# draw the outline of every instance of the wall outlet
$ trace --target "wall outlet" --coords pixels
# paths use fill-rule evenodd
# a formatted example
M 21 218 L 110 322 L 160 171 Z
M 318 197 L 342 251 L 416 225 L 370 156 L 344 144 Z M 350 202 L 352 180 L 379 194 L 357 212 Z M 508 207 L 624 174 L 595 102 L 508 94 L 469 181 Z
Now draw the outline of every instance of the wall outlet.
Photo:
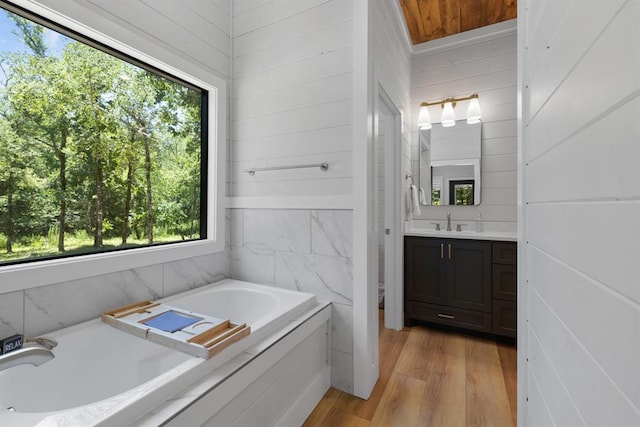
M 18 349 L 22 348 L 23 344 L 23 335 L 15 335 L 10 337 L 0 340 L 0 354 L 5 354 Z

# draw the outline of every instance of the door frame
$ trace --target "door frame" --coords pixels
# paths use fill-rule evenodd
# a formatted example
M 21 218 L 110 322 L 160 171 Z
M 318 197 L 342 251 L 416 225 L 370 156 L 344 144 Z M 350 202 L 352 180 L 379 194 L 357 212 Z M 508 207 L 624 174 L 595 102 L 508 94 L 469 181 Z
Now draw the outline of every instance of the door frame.
M 383 113 L 389 118 L 384 122 L 385 148 L 385 198 L 384 202 L 385 210 L 385 230 L 389 230 L 389 234 L 385 234 L 384 263 L 385 279 L 385 303 L 384 324 L 385 328 L 399 330 L 403 328 L 403 308 L 404 293 L 402 275 L 403 271 L 402 254 L 402 242 L 403 232 L 402 228 L 401 179 L 400 164 L 402 129 L 402 115 L 381 84 L 378 82 L 375 109 L 376 123 L 374 133 L 374 138 L 377 143 L 379 136 L 379 114 Z M 376 191 L 378 186 L 376 181 Z

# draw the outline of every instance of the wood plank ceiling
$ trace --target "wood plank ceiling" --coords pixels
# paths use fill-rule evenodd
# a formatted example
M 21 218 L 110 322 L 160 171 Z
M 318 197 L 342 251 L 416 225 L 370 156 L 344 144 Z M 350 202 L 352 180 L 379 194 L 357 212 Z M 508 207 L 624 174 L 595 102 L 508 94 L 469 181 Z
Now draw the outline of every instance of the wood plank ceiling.
M 456 34 L 462 32 L 508 20 L 516 18 L 517 12 L 517 0 L 399 0 L 403 11 L 404 16 L 413 44 L 417 44 Z

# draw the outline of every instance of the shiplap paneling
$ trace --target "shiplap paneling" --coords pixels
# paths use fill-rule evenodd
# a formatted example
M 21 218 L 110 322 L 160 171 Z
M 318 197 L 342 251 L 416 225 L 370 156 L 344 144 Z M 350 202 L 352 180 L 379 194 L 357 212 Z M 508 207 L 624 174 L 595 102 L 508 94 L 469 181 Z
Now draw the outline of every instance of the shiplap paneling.
M 531 40 L 527 50 L 531 60 L 530 64 L 535 64 L 535 69 L 527 69 L 528 80 L 537 90 L 532 91 L 528 102 L 530 114 L 534 116 L 543 102 L 547 100 L 552 90 L 557 87 L 561 80 L 579 59 L 581 55 L 596 39 L 600 38 L 600 34 L 611 19 L 619 10 L 625 0 L 608 0 L 599 2 L 593 1 L 589 2 L 589 7 L 570 7 L 571 2 L 557 2 L 549 1 L 544 9 L 541 26 L 536 33 L 538 37 Z M 562 49 L 563 46 L 571 46 L 570 50 Z M 556 40 L 562 40 L 561 44 L 556 46 Z M 589 25 L 582 24 L 589 21 Z
M 319 2 L 318 6 L 293 15 L 288 19 L 284 20 L 277 25 L 266 25 L 252 31 L 243 33 L 241 28 L 236 27 L 234 42 L 234 56 L 240 57 L 285 43 L 300 35 L 314 33 L 350 19 L 350 14 L 344 14 L 344 5 L 338 1 Z M 236 14 L 236 22 L 240 17 Z
M 586 425 L 601 426 L 609 425 L 614 426 L 629 426 L 640 425 L 640 415 L 631 399 L 623 397 L 617 384 L 607 374 L 592 356 L 586 350 L 581 343 L 566 326 L 561 319 L 562 313 L 553 312 L 546 303 L 534 292 L 530 292 L 529 297 L 530 310 L 529 315 L 529 322 L 532 326 L 533 332 L 540 341 L 540 345 L 549 358 L 550 362 L 555 368 L 560 381 L 568 391 Z M 552 413 L 551 416 L 556 419 L 566 415 Z M 547 389 L 542 389 L 543 394 L 547 393 Z M 558 409 L 563 412 L 568 410 L 564 408 Z
M 411 173 L 411 138 L 410 125 L 412 105 L 410 96 L 411 86 L 411 51 L 403 33 L 404 29 L 400 25 L 400 21 L 392 19 L 398 12 L 390 2 L 383 0 L 376 0 L 373 4 L 374 9 L 373 36 L 373 55 L 376 83 L 380 85 L 400 112 L 402 119 L 400 169 L 402 176 L 402 186 L 406 183 L 404 176 Z
M 634 376 L 629 375 L 628 367 L 640 360 L 640 347 L 633 338 L 620 343 L 619 336 L 638 337 L 637 326 L 640 319 L 640 314 L 634 304 L 624 297 L 613 296 L 609 290 L 583 272 L 577 271 L 553 256 L 533 247 L 528 255 L 529 261 L 539 267 L 530 274 L 536 285 L 536 291 L 553 311 L 562 313 L 562 321 L 577 339 L 590 351 L 620 388 L 632 399 L 640 399 L 640 385 Z M 578 307 L 572 303 L 576 294 L 580 295 L 581 303 Z M 617 333 L 612 333 L 608 326 L 609 322 L 615 322 Z M 562 279 L 563 286 L 557 286 L 556 280 Z M 585 311 L 591 315 L 584 316 Z M 609 350 L 616 347 L 616 351 Z
M 634 4 L 628 2 L 627 7 L 615 16 L 612 22 L 605 28 L 586 53 L 563 80 L 561 85 L 553 90 L 553 96 L 544 101 L 544 108 L 538 112 L 530 111 L 532 119 L 528 126 L 529 138 L 540 142 L 527 150 L 527 157 L 530 161 L 555 146 L 594 121 L 599 119 L 602 114 L 609 114 L 609 109 L 616 108 L 618 103 L 623 102 L 640 89 L 640 58 L 637 52 L 621 49 L 621 40 L 640 40 L 640 28 L 637 24 L 639 11 L 633 11 Z M 556 41 L 559 49 L 574 49 L 574 45 L 569 42 Z M 539 91 L 535 82 L 530 83 L 530 93 L 533 98 Z M 553 59 L 544 57 L 545 62 Z M 596 84 L 586 84 L 586 82 L 596 82 Z
M 239 6 L 234 11 L 234 36 L 238 37 L 255 30 L 283 22 L 290 18 L 315 8 L 321 4 L 329 2 L 334 0 L 273 0 L 264 2 L 246 1 L 242 0 L 240 1 L 234 1 L 234 6 Z
M 544 351 L 534 331 L 531 331 L 531 336 L 529 348 L 529 363 L 531 370 L 532 385 L 535 389 L 534 398 L 529 399 L 530 405 L 540 406 L 531 412 L 538 414 L 543 411 L 543 416 L 551 418 L 551 413 L 557 418 L 547 423 L 538 423 L 535 425 L 578 426 L 582 426 L 586 424 L 578 412 L 567 390 L 564 385 L 559 379 L 557 372 L 552 362 Z M 544 393 L 540 392 L 544 389 Z
M 320 155 L 324 153 L 332 153 L 341 151 L 349 147 L 353 130 L 351 124 L 321 129 L 314 129 L 302 132 L 282 134 L 271 136 L 265 136 L 252 139 L 244 139 L 241 141 L 236 141 L 234 145 L 234 158 L 242 159 L 253 156 L 262 159 L 268 159 L 272 151 L 271 147 L 276 143 L 282 148 L 282 153 L 285 153 L 287 157 L 298 157 L 306 155 Z
M 417 153 L 418 136 L 417 119 L 420 102 L 437 100 L 453 96 L 467 96 L 472 93 L 479 93 L 482 112 L 481 204 L 475 208 L 455 206 L 439 207 L 421 206 L 422 215 L 416 217 L 417 224 L 432 228 L 431 222 L 442 222 L 447 210 L 451 212 L 454 223 L 470 224 L 480 212 L 486 229 L 505 231 L 515 231 L 517 218 L 516 201 L 516 177 L 517 163 L 516 152 L 517 136 L 516 35 L 512 34 L 493 39 L 436 52 L 414 55 L 411 66 L 412 74 L 411 99 L 412 111 L 411 120 L 413 154 L 412 161 L 412 174 L 417 176 L 419 172 Z M 467 104 L 462 102 L 455 112 L 460 119 L 465 117 Z M 434 123 L 439 121 L 438 107 L 432 107 L 431 114 Z
M 244 98 L 236 99 L 233 104 L 233 112 L 247 120 L 266 115 L 281 113 L 286 113 L 308 107 L 334 103 L 351 99 L 350 93 L 352 74 L 348 72 L 326 78 L 283 88 L 275 91 L 251 96 Z M 275 98 L 279 102 L 274 102 Z
M 412 71 L 418 73 L 423 72 L 428 70 L 449 67 L 452 65 L 461 65 L 465 63 L 472 63 L 477 60 L 483 60 L 490 57 L 502 55 L 507 52 L 516 53 L 516 47 L 512 39 L 508 38 L 499 38 L 481 42 L 480 44 L 475 43 L 468 45 L 459 47 L 453 50 L 447 50 L 426 55 L 416 55 L 412 60 Z M 478 48 L 479 45 L 483 47 Z
M 222 5 L 229 1 L 214 2 L 214 9 L 219 16 L 216 20 L 199 17 L 201 9 L 187 1 L 114 0 L 110 2 L 69 0 L 41 0 L 40 3 L 64 15 L 168 64 L 200 78 L 204 77 L 198 70 L 213 73 L 227 81 L 230 73 L 229 38 L 229 28 L 230 16 Z
M 311 58 L 349 45 L 352 37 L 352 26 L 350 20 L 331 25 L 315 32 L 301 34 L 282 43 L 254 52 L 250 52 L 242 56 L 234 56 L 234 76 L 239 76 L 272 70 L 286 64 Z
M 404 115 L 408 116 L 410 111 L 410 103 L 409 92 L 411 87 L 410 72 L 411 61 L 409 48 L 402 37 L 402 30 L 396 21 L 392 18 L 394 14 L 393 7 L 388 1 L 376 0 L 374 6 L 374 21 L 373 25 L 376 30 L 373 33 L 373 53 L 377 76 L 380 83 L 387 94 L 391 98 L 395 105 Z
M 347 73 L 353 71 L 352 59 L 353 55 L 352 46 L 349 45 L 326 53 L 299 61 L 280 65 L 275 69 L 258 71 L 244 76 L 234 75 L 235 86 L 233 94 L 235 99 L 244 99 L 248 97 L 275 91 L 284 88 L 323 79 L 327 77 Z
M 534 375 L 530 374 L 530 380 L 531 385 L 527 403 L 532 410 L 527 413 L 527 419 L 522 423 L 528 427 L 542 427 L 553 426 L 554 422 L 551 418 L 547 404 Z
M 527 190 L 529 202 L 566 200 L 572 198 L 577 200 L 628 199 L 638 195 L 638 182 L 640 182 L 640 169 L 637 164 L 640 157 L 640 145 L 638 141 L 640 130 L 637 120 L 640 109 L 640 99 L 636 98 L 572 137 L 553 151 L 552 155 L 544 156 L 530 163 L 528 170 L 530 178 Z M 637 130 L 611 138 L 611 129 L 622 129 L 634 123 Z
M 524 6 L 523 95 L 523 176 L 525 226 L 522 247 L 526 276 L 519 279 L 526 293 L 526 310 L 519 325 L 527 327 L 526 381 L 527 419 L 532 424 L 553 420 L 556 425 L 640 425 L 640 387 L 635 374 L 640 368 L 640 292 L 636 283 L 640 272 L 636 259 L 640 249 L 640 191 L 637 186 L 640 128 L 637 119 L 640 107 L 640 0 L 561 2 L 527 0 Z M 537 398 L 546 400 L 542 406 Z
M 278 197 L 314 195 L 350 195 L 352 186 L 351 157 L 351 146 L 353 115 L 353 35 L 352 10 L 339 1 L 319 0 L 272 0 L 265 2 L 252 2 L 252 8 L 238 0 L 234 15 L 233 55 L 231 197 L 269 196 Z M 329 169 L 326 173 L 316 169 L 268 172 L 251 177 L 241 171 L 248 168 L 317 163 L 329 162 Z

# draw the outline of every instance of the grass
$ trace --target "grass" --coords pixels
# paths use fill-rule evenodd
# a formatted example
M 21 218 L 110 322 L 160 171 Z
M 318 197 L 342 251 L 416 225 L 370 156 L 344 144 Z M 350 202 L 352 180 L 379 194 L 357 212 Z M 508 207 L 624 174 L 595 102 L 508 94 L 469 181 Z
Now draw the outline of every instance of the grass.
M 21 244 L 16 242 L 12 246 L 13 253 L 7 253 L 4 247 L 0 253 L 0 264 L 26 260 L 35 258 L 67 256 L 109 251 L 117 249 L 147 246 L 148 242 L 146 238 L 140 239 L 128 238 L 126 246 L 122 246 L 120 237 L 107 238 L 103 239 L 103 247 L 98 250 L 93 246 L 93 238 L 84 236 L 79 238 L 74 235 L 65 235 L 65 252 L 59 252 L 57 246 L 57 241 L 49 243 L 46 237 L 36 239 L 36 242 L 29 245 Z M 154 236 L 154 244 L 177 242 L 183 241 L 181 236 L 177 235 L 161 235 L 159 236 Z

